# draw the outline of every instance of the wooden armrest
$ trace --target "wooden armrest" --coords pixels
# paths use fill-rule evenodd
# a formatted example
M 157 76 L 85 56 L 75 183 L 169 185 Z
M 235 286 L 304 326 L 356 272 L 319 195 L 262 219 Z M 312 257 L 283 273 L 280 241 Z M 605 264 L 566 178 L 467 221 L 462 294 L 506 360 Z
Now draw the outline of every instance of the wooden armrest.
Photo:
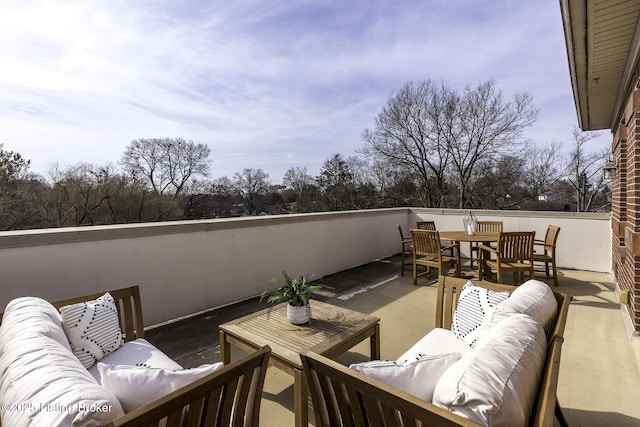
M 490 246 L 487 246 L 483 244 L 479 244 L 481 245 L 478 245 L 478 249 L 493 253 L 497 253 L 497 249 Z
M 441 251 L 449 250 L 450 249 L 459 248 L 460 244 L 456 242 L 445 246 L 443 246 L 441 247 Z

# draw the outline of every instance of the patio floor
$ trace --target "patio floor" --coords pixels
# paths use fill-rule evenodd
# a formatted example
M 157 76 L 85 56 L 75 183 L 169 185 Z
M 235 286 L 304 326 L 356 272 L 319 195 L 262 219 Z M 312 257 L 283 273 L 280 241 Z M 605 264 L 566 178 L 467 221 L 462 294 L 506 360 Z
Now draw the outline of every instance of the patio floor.
M 610 274 L 561 269 L 558 290 L 572 295 L 562 354 L 558 393 L 558 398 L 568 422 L 573 426 L 640 426 L 640 339 L 628 340 Z M 333 294 L 318 298 L 336 305 L 374 315 L 381 319 L 381 358 L 395 359 L 414 343 L 434 327 L 436 286 L 425 278 L 419 279 L 419 286 L 413 286 L 410 272 L 403 277 L 399 275 L 399 257 L 393 257 L 328 276 L 319 281 L 334 287 Z M 219 361 L 218 325 L 222 323 L 265 307 L 265 303 L 253 299 L 226 307 L 201 313 L 193 317 L 152 328 L 146 332 L 146 338 L 186 368 Z M 278 427 L 293 425 L 293 378 L 275 368 L 270 367 L 267 374 L 261 411 L 261 425 Z M 368 355 L 368 342 L 364 342 L 337 359 L 345 364 L 366 360 Z

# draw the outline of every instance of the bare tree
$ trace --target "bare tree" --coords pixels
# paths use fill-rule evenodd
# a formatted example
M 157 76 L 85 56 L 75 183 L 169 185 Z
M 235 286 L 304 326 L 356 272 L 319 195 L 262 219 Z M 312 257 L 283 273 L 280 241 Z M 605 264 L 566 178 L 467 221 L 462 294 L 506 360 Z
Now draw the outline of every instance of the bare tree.
M 204 144 L 196 144 L 192 141 L 186 141 L 180 138 L 144 139 L 133 140 L 127 147 L 121 159 L 121 163 L 125 170 L 135 179 L 144 180 L 157 195 L 172 194 L 176 197 L 183 191 L 192 178 L 209 176 L 209 163 L 208 158 L 211 150 Z
M 479 162 L 486 162 L 498 159 L 503 156 L 515 156 L 520 150 L 523 129 L 533 124 L 537 117 L 538 111 L 533 105 L 532 95 L 525 93 L 516 93 L 512 102 L 505 101 L 501 93 L 496 87 L 494 80 L 479 83 L 474 89 L 468 84 L 453 111 L 455 117 L 448 133 L 451 137 L 447 142 L 450 151 L 452 179 L 460 192 L 459 208 L 464 208 L 471 200 L 472 192 L 468 191 L 473 184 Z
M 245 168 L 242 173 L 236 172 L 233 181 L 235 189 L 243 201 L 243 207 L 244 213 L 250 216 L 259 214 L 261 210 L 260 201 L 261 196 L 267 195 L 269 187 L 268 175 L 261 169 L 257 169 Z
M 570 153 L 565 171 L 565 175 L 575 191 L 576 197 L 576 210 L 579 212 L 586 212 L 591 210 L 595 199 L 602 190 L 604 186 L 604 179 L 602 173 L 602 167 L 607 158 L 609 151 L 608 149 L 592 152 L 587 151 L 587 146 L 589 142 L 600 135 L 596 132 L 583 132 L 575 126 L 572 133 L 573 139 L 573 147 Z
M 365 144 L 364 153 L 375 158 L 384 160 L 387 164 L 396 165 L 419 177 L 419 185 L 423 207 L 444 207 L 444 188 L 445 170 L 450 152 L 446 143 L 456 101 L 455 94 L 443 85 L 438 86 L 429 79 L 417 84 L 408 81 L 400 90 L 393 93 L 375 120 L 374 129 L 365 129 L 362 134 Z
M 535 121 L 537 113 L 529 94 L 516 94 L 512 102 L 505 101 L 493 80 L 483 82 L 475 87 L 467 86 L 461 94 L 444 84 L 436 85 L 430 79 L 415 85 L 409 82 L 393 95 L 376 119 L 374 130 L 365 129 L 362 136 L 366 143 L 364 153 L 398 165 L 420 178 L 424 206 L 444 207 L 448 204 L 445 197 L 450 187 L 457 188 L 458 207 L 462 208 L 472 202 L 471 191 L 480 169 L 475 167 L 481 162 L 487 162 L 515 154 L 524 129 Z M 453 181 L 447 186 L 447 176 Z
M 538 196 L 550 190 L 554 184 L 560 180 L 564 171 L 562 164 L 563 163 L 562 148 L 562 144 L 558 142 L 550 142 L 552 143 L 542 145 L 536 144 L 529 144 L 525 151 L 525 173 L 523 177 L 523 183 L 534 196 Z
M 327 210 L 335 211 L 340 210 L 346 210 L 355 208 L 352 202 L 352 197 L 355 186 L 352 173 L 347 163 L 343 158 L 341 154 L 335 154 L 324 162 L 319 174 L 316 179 L 321 192 L 323 201 Z
M 307 168 L 292 167 L 286 171 L 283 177 L 283 185 L 287 186 L 294 190 L 298 199 L 301 199 L 305 189 L 314 183 L 314 178 L 307 173 Z

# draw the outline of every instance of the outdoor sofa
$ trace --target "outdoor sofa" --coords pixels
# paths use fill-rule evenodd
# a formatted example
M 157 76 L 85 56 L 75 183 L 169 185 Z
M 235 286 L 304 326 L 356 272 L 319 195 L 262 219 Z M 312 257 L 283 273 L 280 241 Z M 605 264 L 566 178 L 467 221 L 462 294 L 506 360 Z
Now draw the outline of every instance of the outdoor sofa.
M 437 293 L 435 329 L 421 339 L 395 361 L 374 361 L 346 366 L 312 352 L 301 355 L 313 403 L 316 426 L 477 426 L 524 426 L 553 427 L 555 418 L 562 425 L 567 425 L 556 398 L 562 342 L 570 300 L 567 294 L 554 292 L 543 282 L 532 280 L 517 287 L 486 282 L 476 282 L 463 290 L 468 280 L 440 275 Z M 476 319 L 466 311 L 481 300 L 484 312 Z
M 191 369 L 184 369 L 145 339 L 139 287 L 135 286 L 52 303 L 36 297 L 23 297 L 12 300 L 0 318 L 0 381 L 1 421 L 5 427 L 36 426 L 154 426 L 158 425 L 175 426 L 257 426 L 265 374 L 271 351 L 268 345 L 224 367 L 221 363 L 205 365 Z

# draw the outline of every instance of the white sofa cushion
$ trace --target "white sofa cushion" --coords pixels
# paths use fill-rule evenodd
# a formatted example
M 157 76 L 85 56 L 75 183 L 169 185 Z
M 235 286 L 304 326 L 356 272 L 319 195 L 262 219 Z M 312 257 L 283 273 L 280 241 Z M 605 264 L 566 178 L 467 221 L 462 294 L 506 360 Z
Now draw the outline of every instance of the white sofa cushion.
M 459 300 L 453 315 L 451 328 L 457 337 L 463 340 L 473 348 L 482 336 L 483 329 L 481 327 L 485 318 L 490 315 L 498 304 L 509 298 L 509 292 L 498 292 L 475 285 L 469 281 L 462 288 L 460 293 Z
M 62 319 L 59 313 L 52 304 L 45 300 L 37 297 L 20 297 L 10 301 L 5 310 L 3 319 L 11 319 L 11 323 L 17 324 L 21 327 L 11 328 L 5 328 L 6 339 L 10 339 L 11 334 L 18 334 L 23 335 L 29 333 L 38 334 L 50 337 L 63 346 L 71 351 L 70 344 L 62 326 Z
M 498 323 L 510 315 L 516 313 L 521 313 L 529 315 L 538 321 L 548 333 L 554 321 L 558 308 L 557 302 L 553 293 L 549 286 L 545 283 L 537 280 L 531 279 L 520 285 L 513 291 L 508 299 L 498 304 L 493 312 L 489 314 L 486 318 L 487 325 L 483 325 L 483 329 L 485 328 L 490 329 Z
M 453 353 L 460 353 L 463 355 L 470 351 L 471 347 L 461 339 L 457 338 L 455 334 L 450 330 L 441 328 L 435 328 L 417 342 L 397 359 L 396 362 L 401 364 L 414 359 L 425 356 Z
M 350 368 L 404 391 L 426 401 L 431 401 L 433 396 L 433 391 L 442 374 L 454 363 L 462 357 L 460 353 L 423 356 L 400 363 L 396 361 L 383 361 L 379 360 L 355 364 L 350 365 Z
M 159 368 L 150 368 L 142 366 L 109 365 L 99 361 L 97 368 L 101 376 L 103 386 L 112 392 L 119 400 L 124 410 L 128 412 L 162 397 L 221 368 L 224 363 L 207 364 L 191 369 L 172 370 Z
M 166 355 L 161 351 L 144 339 L 140 338 L 132 341 L 125 342 L 123 346 L 101 359 L 101 362 L 111 365 L 126 365 L 143 366 L 149 368 L 161 368 L 171 370 L 180 370 L 184 368 Z M 89 371 L 100 385 L 102 383 L 100 374 L 97 363 L 89 368 Z
M 40 301 L 31 300 L 35 306 L 44 310 L 14 310 L 15 305 L 24 305 L 26 299 L 9 303 L 0 327 L 0 396 L 2 396 L 3 409 L 0 413 L 3 426 L 93 426 L 105 424 L 123 415 L 124 411 L 116 397 L 98 384 L 73 354 L 67 345 L 62 344 L 56 339 L 65 333 L 60 326 L 55 333 L 52 329 L 55 322 L 49 308 Z
M 87 369 L 108 354 L 119 348 L 124 342 L 120 327 L 116 304 L 112 296 L 108 292 L 95 300 L 70 305 L 59 308 L 62 316 L 64 329 L 67 334 L 73 352 Z
M 495 427 L 502 426 L 515 427 L 528 425 L 529 420 L 546 355 L 546 347 L 547 343 L 544 331 L 538 321 L 525 314 L 514 314 L 492 328 L 483 340 L 479 342 L 476 348 L 465 355 L 442 375 L 434 391 L 433 404 L 481 424 Z

